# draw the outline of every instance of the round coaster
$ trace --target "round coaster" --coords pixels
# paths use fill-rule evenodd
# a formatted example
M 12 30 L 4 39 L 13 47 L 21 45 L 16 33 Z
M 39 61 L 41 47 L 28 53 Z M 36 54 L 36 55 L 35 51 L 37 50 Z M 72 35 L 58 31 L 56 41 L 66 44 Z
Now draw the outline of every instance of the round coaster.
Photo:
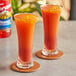
M 31 72 L 33 72 L 39 69 L 40 68 L 40 64 L 38 62 L 34 61 L 33 62 L 34 66 L 30 68 L 26 69 L 22 69 L 17 67 L 16 64 L 18 62 L 14 62 L 11 66 L 11 68 L 13 71 L 22 72 L 28 72 L 26 73 Z
M 40 51 L 36 52 L 36 56 L 40 58 L 48 60 L 52 60 L 57 59 L 62 57 L 64 53 L 62 51 L 58 50 L 60 52 L 56 55 L 52 56 L 46 56 L 42 54 L 42 50 L 38 50 Z

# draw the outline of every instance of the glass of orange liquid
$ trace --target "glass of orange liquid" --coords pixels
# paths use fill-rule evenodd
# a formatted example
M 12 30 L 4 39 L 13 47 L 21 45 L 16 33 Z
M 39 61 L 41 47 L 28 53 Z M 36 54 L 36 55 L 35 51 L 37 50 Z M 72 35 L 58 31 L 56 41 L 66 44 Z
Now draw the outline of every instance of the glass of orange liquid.
M 53 5 L 53 3 L 49 5 L 48 4 L 44 5 L 41 6 L 41 10 L 43 18 L 44 30 L 44 48 L 45 49 L 41 50 L 42 55 L 45 55 L 41 57 L 43 58 L 46 59 L 44 58 L 49 59 L 53 59 L 60 58 L 58 57 L 62 55 L 62 52 L 57 49 L 57 43 L 58 29 L 59 22 L 62 8 L 61 6 L 54 3 Z M 37 55 L 38 56 L 41 58 L 38 52 Z M 45 56 L 47 57 L 44 57 Z
M 29 13 L 19 13 L 21 14 L 17 14 L 14 16 L 17 30 L 18 38 L 19 47 L 19 51 L 18 55 L 19 53 L 19 58 L 17 62 L 17 67 L 24 69 L 32 67 L 33 65 L 32 57 L 33 57 L 32 53 L 33 47 L 33 37 L 34 33 L 35 25 L 38 20 L 38 17 L 36 15 Z
M 57 5 L 43 5 L 45 6 L 41 6 L 42 15 L 43 15 L 44 29 L 44 43 L 45 47 L 42 52 L 44 55 L 50 55 L 57 54 L 58 53 L 57 48 L 57 38 L 58 30 L 58 26 L 60 18 L 61 11 L 61 7 Z

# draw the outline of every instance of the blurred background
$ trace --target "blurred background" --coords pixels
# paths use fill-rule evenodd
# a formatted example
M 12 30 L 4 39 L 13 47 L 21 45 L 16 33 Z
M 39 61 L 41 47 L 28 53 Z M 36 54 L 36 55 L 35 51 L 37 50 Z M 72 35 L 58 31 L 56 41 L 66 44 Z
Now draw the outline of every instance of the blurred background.
M 63 11 L 62 11 L 60 20 L 76 20 L 76 13 L 75 15 L 76 9 L 75 10 L 76 6 L 76 0 L 13 0 L 11 1 L 12 3 L 12 11 L 13 15 L 17 13 L 34 13 L 39 16 L 39 19 L 42 20 L 42 16 L 40 8 L 40 5 L 48 3 L 46 4 L 52 4 L 54 1 L 62 5 L 63 5 Z M 62 2 L 61 3 L 61 1 L 62 1 Z

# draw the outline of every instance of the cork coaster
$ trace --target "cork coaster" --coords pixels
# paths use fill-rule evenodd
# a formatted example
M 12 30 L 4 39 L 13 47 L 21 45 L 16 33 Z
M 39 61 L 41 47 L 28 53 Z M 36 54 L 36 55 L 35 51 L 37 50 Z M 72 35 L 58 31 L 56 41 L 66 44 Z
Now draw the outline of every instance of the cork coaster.
M 36 56 L 40 58 L 48 60 L 52 60 L 57 59 L 62 57 L 64 53 L 62 51 L 58 50 L 60 52 L 56 55 L 50 56 L 46 56 L 42 54 L 42 50 L 38 50 L 40 51 L 36 52 Z
M 17 67 L 16 64 L 18 62 L 14 62 L 10 67 L 13 71 L 22 72 L 26 73 L 31 72 L 37 71 L 40 67 L 40 64 L 38 62 L 34 61 L 33 62 L 34 66 L 30 68 L 26 69 L 22 69 Z

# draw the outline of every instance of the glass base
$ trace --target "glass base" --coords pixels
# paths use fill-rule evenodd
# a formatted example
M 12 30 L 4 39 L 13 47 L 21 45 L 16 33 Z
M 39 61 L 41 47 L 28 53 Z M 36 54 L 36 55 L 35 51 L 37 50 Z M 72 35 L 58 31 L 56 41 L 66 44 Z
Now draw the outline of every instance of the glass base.
M 27 69 L 33 67 L 33 62 L 29 63 L 23 63 L 19 61 L 17 61 L 17 64 L 16 64 L 18 68 L 25 69 Z
M 57 50 L 48 50 L 44 48 L 42 51 L 42 54 L 46 56 L 51 56 L 56 55 L 60 52 Z
M 30 68 L 23 69 L 18 67 L 17 66 L 17 62 L 12 63 L 10 67 L 11 69 L 11 70 L 22 73 L 28 73 L 36 71 L 40 68 L 40 64 L 38 62 L 34 61 L 33 62 L 34 65 Z

